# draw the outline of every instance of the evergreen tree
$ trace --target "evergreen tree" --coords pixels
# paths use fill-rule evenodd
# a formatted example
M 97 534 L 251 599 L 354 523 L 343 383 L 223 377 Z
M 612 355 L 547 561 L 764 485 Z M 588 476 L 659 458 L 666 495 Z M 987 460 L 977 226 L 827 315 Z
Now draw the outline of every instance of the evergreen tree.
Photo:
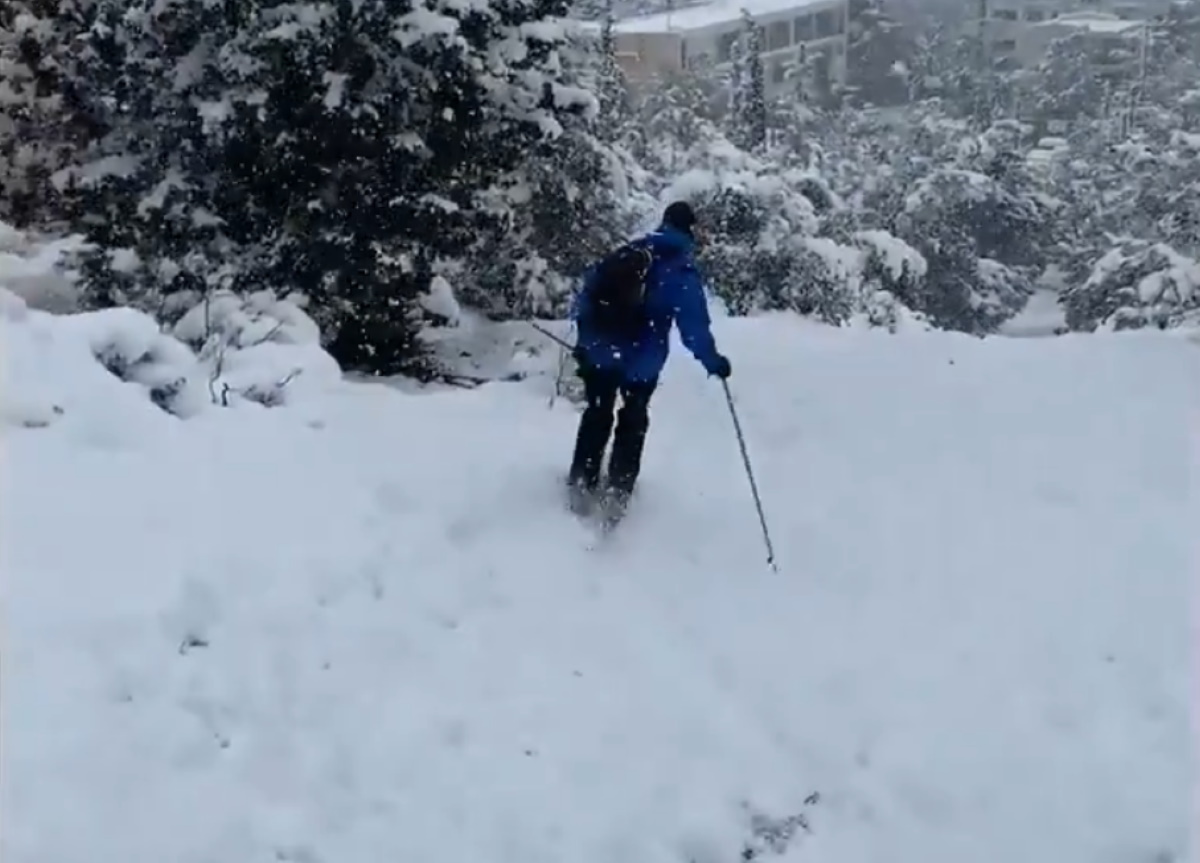
M 595 111 L 595 99 L 582 88 L 561 86 L 564 0 L 503 0 L 467 7 L 452 0 L 429 0 L 420 6 L 386 0 L 331 0 L 298 6 L 266 0 L 235 0 L 219 5 L 193 0 L 165 6 L 152 0 L 99 0 L 97 21 L 84 42 L 88 75 L 73 82 L 106 129 L 73 174 L 70 215 L 102 249 L 87 262 L 87 285 L 95 304 L 126 302 L 162 309 L 157 294 L 258 285 L 309 293 L 333 354 L 347 367 L 387 373 L 414 369 L 421 304 L 439 260 L 459 256 L 496 223 L 486 210 L 488 189 L 522 165 L 541 142 L 562 135 L 561 117 Z
M 757 25 L 748 11 L 742 10 L 742 30 L 737 58 L 737 93 L 733 117 L 735 138 L 743 148 L 753 151 L 765 147 L 767 135 L 767 110 L 762 52 L 761 28 Z
M 910 96 L 910 77 L 915 45 L 913 41 L 896 20 L 890 16 L 881 0 L 851 0 L 849 7 L 849 24 L 847 38 L 847 81 L 858 103 L 873 105 L 893 105 L 907 102 Z
M 718 99 L 716 84 L 690 71 L 661 75 L 648 90 L 645 98 L 640 105 L 636 154 L 641 163 L 661 176 L 670 177 L 678 174 L 688 151 L 712 137 L 719 114 L 715 104 Z
M 1200 131 L 1200 61 L 1200 0 L 1178 0 L 1169 6 L 1166 12 L 1151 23 L 1146 33 L 1138 33 L 1138 40 L 1146 36 L 1146 80 L 1138 82 L 1142 102 L 1155 106 L 1165 106 L 1180 111 L 1186 128 Z
M 1106 82 L 1095 67 L 1091 43 L 1086 34 L 1077 34 L 1052 41 L 1033 72 L 1031 89 L 1036 116 L 1041 120 L 1077 120 L 1084 117 L 1099 117 L 1107 114 L 1110 107 L 1109 93 L 1112 82 Z
M 253 169 L 242 149 L 244 142 L 230 129 L 228 93 L 254 85 L 235 70 L 249 66 L 232 46 L 250 11 L 244 6 L 217 8 L 197 1 L 164 7 L 147 0 L 97 0 L 90 9 L 91 23 L 73 46 L 80 58 L 63 88 L 75 95 L 81 112 L 90 118 L 99 132 L 66 175 L 62 215 L 85 233 L 96 249 L 84 260 L 84 301 L 97 306 L 132 304 L 155 310 L 163 309 L 163 294 L 180 294 L 181 306 L 195 301 L 191 293 L 237 283 L 238 249 L 252 239 L 256 225 L 252 203 Z
M 0 217 L 24 226 L 45 221 L 48 207 L 58 195 L 52 180 L 97 131 L 94 120 L 81 110 L 70 82 L 80 74 L 81 56 L 75 47 L 76 38 L 91 24 L 92 0 L 8 0 L 0 5 Z
M 622 102 L 617 104 L 615 114 L 577 115 L 561 116 L 562 133 L 536 143 L 518 166 L 493 183 L 485 195 L 488 227 L 465 255 L 466 268 L 460 294 L 471 305 L 496 320 L 529 315 L 564 314 L 569 294 L 588 266 L 618 243 L 632 228 L 625 178 L 627 155 L 621 147 L 628 137 Z M 597 59 L 594 46 L 581 43 L 561 52 L 563 82 L 600 91 L 604 75 L 603 54 Z
M 601 27 L 596 92 L 600 105 L 600 113 L 603 121 L 600 126 L 601 132 L 608 140 L 615 140 L 620 137 L 630 113 L 630 103 L 625 80 L 617 61 L 614 28 L 615 19 L 612 9 L 612 0 L 610 0 Z

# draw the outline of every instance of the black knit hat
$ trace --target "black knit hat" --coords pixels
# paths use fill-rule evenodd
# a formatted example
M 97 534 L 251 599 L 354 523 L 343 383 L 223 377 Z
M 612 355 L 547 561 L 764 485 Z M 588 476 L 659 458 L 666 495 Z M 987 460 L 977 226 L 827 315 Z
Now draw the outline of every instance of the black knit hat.
M 683 201 L 678 201 L 670 204 L 665 210 L 662 221 L 664 225 L 670 226 L 690 234 L 697 220 L 695 213 L 691 205 Z

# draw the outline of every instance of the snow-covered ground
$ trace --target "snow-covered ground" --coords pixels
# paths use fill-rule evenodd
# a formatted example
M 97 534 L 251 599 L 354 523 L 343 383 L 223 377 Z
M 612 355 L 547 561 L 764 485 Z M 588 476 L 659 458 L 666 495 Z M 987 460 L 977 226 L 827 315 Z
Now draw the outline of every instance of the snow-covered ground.
M 1021 311 L 999 326 L 998 332 L 1000 336 L 1023 337 L 1044 337 L 1057 335 L 1066 330 L 1064 310 L 1060 304 L 1058 292 L 1052 289 L 1040 288 L 1033 293 Z
M 1195 417 L 1200 351 L 1185 341 L 1150 333 L 1025 340 L 830 330 L 779 317 L 718 322 L 782 570 L 770 572 L 722 393 L 678 347 L 655 400 L 643 484 L 628 519 L 608 545 L 594 549 L 588 529 L 563 511 L 556 483 L 570 453 L 576 413 L 565 400 L 548 407 L 549 378 L 423 393 L 321 378 L 276 409 L 245 398 L 180 419 L 153 405 L 145 383 L 120 381 L 91 359 L 113 319 L 10 314 L 2 326 L 7 391 L 23 394 L 5 421 L 0 599 L 4 622 L 0 855 L 6 863 L 269 863 L 467 863 L 729 863 L 748 858 L 833 863 L 1175 863 L 1187 860 L 1193 763 L 1189 729 L 1190 547 L 1198 513 L 1189 506 L 1189 424 Z M 774 857 L 763 822 L 795 835 Z

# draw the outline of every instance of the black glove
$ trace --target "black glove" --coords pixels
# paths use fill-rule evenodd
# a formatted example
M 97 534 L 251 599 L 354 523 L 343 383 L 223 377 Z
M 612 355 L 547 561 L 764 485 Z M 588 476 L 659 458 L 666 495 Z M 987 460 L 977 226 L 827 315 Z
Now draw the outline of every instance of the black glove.
M 708 369 L 709 373 L 723 379 L 728 379 L 731 374 L 731 366 L 730 362 L 725 356 L 718 354 Z

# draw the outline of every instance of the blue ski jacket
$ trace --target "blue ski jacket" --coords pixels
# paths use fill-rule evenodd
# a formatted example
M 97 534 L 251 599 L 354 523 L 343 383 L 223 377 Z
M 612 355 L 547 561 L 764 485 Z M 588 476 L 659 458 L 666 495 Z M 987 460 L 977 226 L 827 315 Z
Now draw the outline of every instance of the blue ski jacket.
M 595 267 L 589 271 L 572 305 L 571 316 L 577 326 L 577 347 L 586 365 L 603 370 L 620 370 L 627 381 L 648 382 L 657 380 L 668 358 L 672 322 L 677 324 L 682 342 L 711 375 L 716 372 L 720 359 L 712 333 L 703 282 L 694 259 L 694 239 L 686 233 L 665 224 L 644 238 L 654 251 L 654 262 L 647 276 L 645 298 L 646 321 L 639 333 L 624 339 L 616 339 L 598 331 L 589 319 Z

